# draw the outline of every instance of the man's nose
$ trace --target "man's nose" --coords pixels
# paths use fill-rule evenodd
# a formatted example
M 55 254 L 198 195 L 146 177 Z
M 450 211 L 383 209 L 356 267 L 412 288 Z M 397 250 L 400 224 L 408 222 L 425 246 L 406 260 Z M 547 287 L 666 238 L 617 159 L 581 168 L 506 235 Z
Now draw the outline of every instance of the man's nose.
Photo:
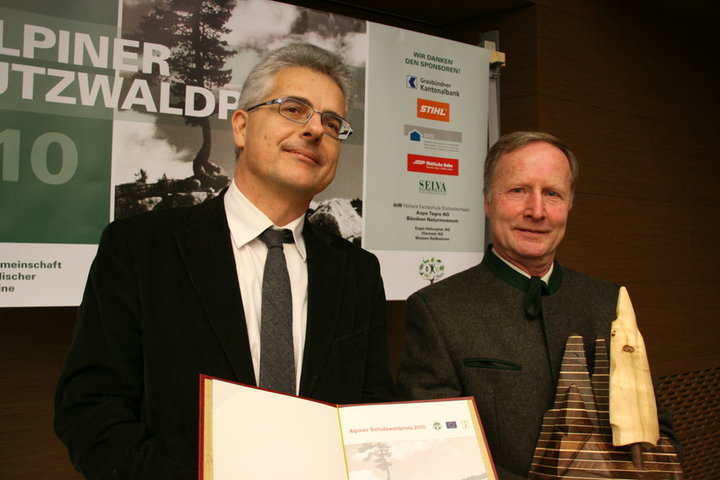
M 525 215 L 529 216 L 534 219 L 540 219 L 544 217 L 545 213 L 544 203 L 542 194 L 539 192 L 533 192 L 527 197 L 525 209 Z
M 321 138 L 324 132 L 321 116 L 321 112 L 314 112 L 308 121 L 304 125 L 303 131 L 303 135 L 312 138 Z

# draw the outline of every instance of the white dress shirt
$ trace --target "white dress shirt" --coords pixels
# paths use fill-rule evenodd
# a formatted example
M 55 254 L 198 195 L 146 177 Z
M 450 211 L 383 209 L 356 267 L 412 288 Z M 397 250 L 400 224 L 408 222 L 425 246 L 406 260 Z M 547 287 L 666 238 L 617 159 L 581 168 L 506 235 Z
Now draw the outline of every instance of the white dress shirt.
M 268 248 L 258 237 L 267 228 L 274 226 L 273 222 L 262 212 L 252 204 L 232 181 L 224 198 L 227 219 L 232 239 L 234 256 L 248 333 L 248 337 L 256 380 L 259 384 L 260 355 L 261 305 L 262 279 Z M 286 225 L 274 227 L 291 229 L 295 243 L 283 245 L 291 284 L 292 304 L 294 353 L 296 369 L 296 393 L 299 388 L 307 321 L 307 289 L 308 279 L 306 263 L 306 250 L 302 232 L 304 225 L 304 214 Z

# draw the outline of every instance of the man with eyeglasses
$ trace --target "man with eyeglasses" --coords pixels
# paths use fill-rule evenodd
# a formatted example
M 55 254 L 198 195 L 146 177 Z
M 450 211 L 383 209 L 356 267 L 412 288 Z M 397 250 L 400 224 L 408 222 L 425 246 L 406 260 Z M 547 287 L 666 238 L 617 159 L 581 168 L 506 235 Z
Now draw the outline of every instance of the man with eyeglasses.
M 338 56 L 308 44 L 295 44 L 273 51 L 251 71 L 244 85 L 237 110 L 232 117 L 232 131 L 238 155 L 234 178 L 224 194 L 195 207 L 159 211 L 114 222 L 105 229 L 88 281 L 72 345 L 56 393 L 55 430 L 68 447 L 74 466 L 88 478 L 138 479 L 197 478 L 198 450 L 198 377 L 199 373 L 337 404 L 383 401 L 394 397 L 388 366 L 386 304 L 378 261 L 373 255 L 304 221 L 311 199 L 333 180 L 342 143 L 353 131 L 345 119 L 350 93 L 350 72 Z

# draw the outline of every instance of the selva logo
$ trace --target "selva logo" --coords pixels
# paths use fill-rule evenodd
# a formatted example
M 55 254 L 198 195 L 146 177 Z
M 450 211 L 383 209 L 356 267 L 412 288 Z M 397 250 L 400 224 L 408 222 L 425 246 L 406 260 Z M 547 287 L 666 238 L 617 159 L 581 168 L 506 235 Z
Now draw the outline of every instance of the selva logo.
M 433 120 L 448 122 L 450 121 L 450 107 L 449 103 L 438 102 L 425 99 L 417 98 L 417 117 Z

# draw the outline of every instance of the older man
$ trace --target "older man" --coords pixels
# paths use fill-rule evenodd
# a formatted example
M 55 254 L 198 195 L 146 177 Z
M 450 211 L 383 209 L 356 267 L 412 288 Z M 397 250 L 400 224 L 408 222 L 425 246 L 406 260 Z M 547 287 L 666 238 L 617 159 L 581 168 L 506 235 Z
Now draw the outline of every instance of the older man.
M 603 337 L 609 344 L 610 324 L 614 320 L 619 287 L 561 267 L 555 259 L 557 249 L 564 236 L 578 172 L 577 162 L 571 151 L 554 136 L 537 132 L 515 132 L 502 137 L 490 150 L 485 163 L 484 208 L 491 227 L 493 241 L 480 264 L 415 293 L 408 299 L 406 307 L 406 342 L 398 374 L 398 392 L 403 397 L 417 399 L 452 397 L 471 395 L 475 397 L 498 473 L 502 480 L 526 480 L 545 411 L 552 406 L 566 339 L 572 334 L 583 335 L 588 359 L 592 366 L 595 337 Z
M 223 195 L 195 207 L 150 213 L 112 223 L 104 231 L 85 292 L 72 345 L 57 389 L 55 429 L 68 448 L 75 467 L 89 479 L 197 479 L 198 449 L 198 374 L 204 374 L 335 403 L 351 403 L 391 399 L 394 391 L 389 373 L 384 290 L 376 257 L 351 244 L 316 229 L 303 218 L 313 196 L 324 189 L 334 177 L 341 143 L 353 130 L 344 118 L 349 97 L 349 71 L 339 57 L 312 45 L 296 44 L 274 51 L 250 72 L 231 123 L 238 156 L 234 180 Z

